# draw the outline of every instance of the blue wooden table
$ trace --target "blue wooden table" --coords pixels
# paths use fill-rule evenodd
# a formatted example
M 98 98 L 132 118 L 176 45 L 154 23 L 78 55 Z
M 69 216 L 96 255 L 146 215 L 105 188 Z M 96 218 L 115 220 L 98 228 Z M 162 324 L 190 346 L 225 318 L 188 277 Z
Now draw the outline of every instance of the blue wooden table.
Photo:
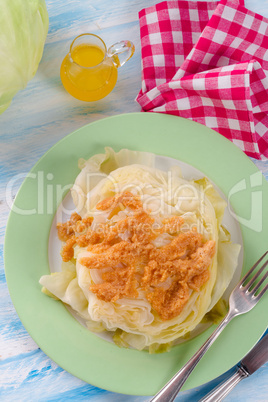
M 3 250 L 5 228 L 12 200 L 21 183 L 21 179 L 50 147 L 69 133 L 86 124 L 105 117 L 122 113 L 137 112 L 140 108 L 135 99 L 141 84 L 141 69 L 138 12 L 142 8 L 155 4 L 157 0 L 46 0 L 50 21 L 49 30 L 42 60 L 35 78 L 29 82 L 27 88 L 17 94 L 8 110 L 0 116 L 1 158 L 0 208 L 1 212 L 0 233 L 0 256 L 3 263 Z M 119 401 L 140 402 L 147 401 L 151 398 L 115 394 L 95 387 L 81 381 L 59 367 L 44 354 L 23 327 L 17 315 L 10 298 L 5 278 L 4 268 L 2 263 L 0 270 L 0 401 L 48 401 L 89 400 L 97 402 L 110 401 Z M 129 39 L 134 42 L 136 49 L 135 55 L 119 72 L 119 78 L 115 90 L 105 99 L 95 103 L 84 103 L 69 96 L 62 87 L 59 72 L 61 62 L 68 50 L 72 40 L 78 33 L 91 32 L 100 35 L 108 45 L 124 39 Z M 268 401 L 268 363 L 253 375 L 239 384 L 226 399 L 226 401 Z M 177 401 L 197 401 L 223 379 L 226 375 L 202 386 L 182 393 L 178 396 Z M 268 0 L 246 0 L 247 7 L 268 17 Z M 268 180 L 268 162 L 254 161 Z M 13 180 L 12 193 L 7 196 L 6 187 Z

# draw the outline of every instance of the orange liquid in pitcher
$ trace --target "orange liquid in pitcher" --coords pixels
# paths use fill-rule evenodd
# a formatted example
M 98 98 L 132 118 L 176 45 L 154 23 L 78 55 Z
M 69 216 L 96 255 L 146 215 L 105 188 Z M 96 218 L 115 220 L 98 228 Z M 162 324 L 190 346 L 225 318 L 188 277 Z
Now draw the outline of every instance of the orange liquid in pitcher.
M 95 101 L 103 98 L 111 92 L 117 81 L 117 69 L 110 58 L 106 58 L 104 61 L 105 55 L 104 51 L 100 47 L 86 44 L 82 44 L 75 47 L 71 52 L 71 61 L 68 54 L 62 62 L 60 74 L 62 82 L 65 88 L 71 95 L 80 100 L 87 101 Z

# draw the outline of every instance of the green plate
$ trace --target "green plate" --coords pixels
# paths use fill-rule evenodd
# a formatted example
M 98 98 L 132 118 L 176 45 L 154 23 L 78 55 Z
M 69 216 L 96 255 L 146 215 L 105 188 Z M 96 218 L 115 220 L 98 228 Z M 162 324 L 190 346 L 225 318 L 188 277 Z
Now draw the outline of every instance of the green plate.
M 211 129 L 188 120 L 168 115 L 144 113 L 135 113 L 116 116 L 98 121 L 81 128 L 63 139 L 48 151 L 33 168 L 19 190 L 7 226 L 5 246 L 5 265 L 7 281 L 12 300 L 23 325 L 42 350 L 61 367 L 88 383 L 115 392 L 136 395 L 154 395 L 198 349 L 212 332 L 213 328 L 207 330 L 199 336 L 173 348 L 171 352 L 157 355 L 150 355 L 146 352 L 119 348 L 90 332 L 74 319 L 62 303 L 55 301 L 40 292 L 39 278 L 43 275 L 49 273 L 48 256 L 48 239 L 55 212 L 79 172 L 76 161 L 81 157 L 86 159 L 95 154 L 103 152 L 105 146 L 110 146 L 117 150 L 125 148 L 141 151 L 147 151 L 181 160 L 204 172 L 222 191 L 230 201 L 239 221 L 243 238 L 244 252 L 243 274 L 247 271 L 267 248 L 268 230 L 268 185 L 261 173 L 244 153 L 229 141 Z M 238 362 L 260 338 L 266 329 L 267 321 L 268 297 L 265 297 L 251 312 L 236 318 L 231 322 L 204 357 L 185 384 L 184 389 L 195 387 L 209 381 L 225 372 Z

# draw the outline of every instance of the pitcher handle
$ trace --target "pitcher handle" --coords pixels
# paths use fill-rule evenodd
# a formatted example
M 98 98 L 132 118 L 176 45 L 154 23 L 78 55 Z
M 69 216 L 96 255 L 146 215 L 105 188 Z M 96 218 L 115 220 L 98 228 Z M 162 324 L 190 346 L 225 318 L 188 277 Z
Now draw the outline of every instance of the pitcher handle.
M 135 51 L 135 47 L 133 43 L 131 41 L 125 40 L 127 41 L 121 41 L 116 43 L 109 47 L 107 54 L 108 54 L 108 57 L 112 58 L 113 61 L 116 67 L 120 67 L 124 65 L 133 55 Z

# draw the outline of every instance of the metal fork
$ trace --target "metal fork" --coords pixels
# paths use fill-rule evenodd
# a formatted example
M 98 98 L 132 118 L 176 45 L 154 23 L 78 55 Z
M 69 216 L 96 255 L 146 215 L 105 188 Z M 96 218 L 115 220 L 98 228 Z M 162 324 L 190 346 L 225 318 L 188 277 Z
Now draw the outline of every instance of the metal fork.
M 150 402 L 170 402 L 174 400 L 177 394 L 193 370 L 204 355 L 226 326 L 234 317 L 249 311 L 255 306 L 268 289 L 268 283 L 259 291 L 260 287 L 266 279 L 268 275 L 267 271 L 256 284 L 255 282 L 268 264 L 267 260 L 247 283 L 248 279 L 268 253 L 267 250 L 263 255 L 253 266 L 236 286 L 232 292 L 229 299 L 229 310 L 226 316 L 212 334 L 198 351 L 193 356 L 175 375 L 155 396 Z

